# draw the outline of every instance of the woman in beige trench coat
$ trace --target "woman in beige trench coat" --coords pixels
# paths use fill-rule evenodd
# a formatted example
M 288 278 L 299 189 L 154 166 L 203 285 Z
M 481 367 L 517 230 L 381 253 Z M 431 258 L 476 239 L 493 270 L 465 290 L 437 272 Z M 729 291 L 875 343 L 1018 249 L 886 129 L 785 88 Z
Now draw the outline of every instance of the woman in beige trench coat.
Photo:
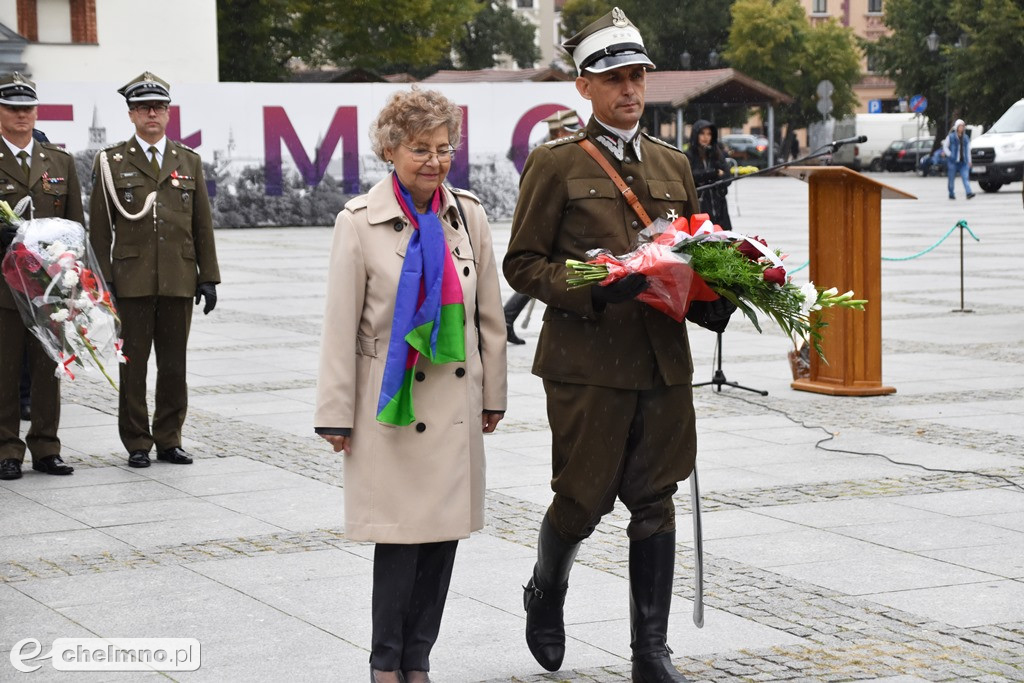
M 483 433 L 494 431 L 506 408 L 506 338 L 495 259 L 485 212 L 473 194 L 443 186 L 461 130 L 461 110 L 438 92 L 415 89 L 394 93 L 370 129 L 373 150 L 395 170 L 366 194 L 350 200 L 337 218 L 330 260 L 315 419 L 316 432 L 344 453 L 346 534 L 351 540 L 375 542 L 372 608 L 371 681 L 418 683 L 429 680 L 429 653 L 437 637 L 458 541 L 483 527 L 484 473 Z M 439 245 L 439 259 L 450 258 L 461 289 L 465 315 L 463 360 L 434 364 L 422 353 L 412 370 L 413 421 L 405 426 L 378 421 L 378 401 L 384 379 L 403 263 L 417 224 L 437 226 L 430 214 L 438 216 L 447 252 Z

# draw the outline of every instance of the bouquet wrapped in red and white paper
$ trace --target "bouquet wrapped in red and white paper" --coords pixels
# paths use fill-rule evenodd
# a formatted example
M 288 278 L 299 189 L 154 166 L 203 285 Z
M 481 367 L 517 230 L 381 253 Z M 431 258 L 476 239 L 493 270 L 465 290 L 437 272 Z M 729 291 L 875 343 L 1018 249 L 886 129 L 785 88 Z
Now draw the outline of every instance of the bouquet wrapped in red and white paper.
M 0 201 L 0 221 L 17 226 L 18 230 L 2 262 L 2 274 L 13 295 L 20 314 L 27 327 L 40 341 L 45 351 L 57 364 L 57 375 L 75 379 L 74 368 L 99 371 L 115 389 L 117 385 L 107 368 L 127 360 L 122 352 L 119 317 L 102 277 L 97 277 L 98 267 L 82 225 L 59 217 L 20 221 L 5 202 Z
M 787 275 L 781 252 L 769 248 L 763 239 L 725 231 L 710 223 L 706 214 L 696 214 L 689 220 L 682 216 L 670 222 L 660 217 L 638 234 L 638 247 L 627 255 L 615 256 L 603 249 L 587 252 L 588 262 L 567 261 L 570 273 L 567 281 L 570 288 L 591 285 L 606 286 L 632 273 L 644 273 L 650 286 L 636 298 L 681 322 L 693 301 L 711 301 L 721 296 L 736 305 L 760 332 L 761 328 L 756 311 L 766 314 L 788 335 L 797 347 L 806 341 L 824 358 L 820 344 L 822 329 L 828 325 L 818 315 L 811 319 L 811 313 L 834 306 L 863 310 L 866 301 L 853 298 L 853 292 L 840 293 L 834 288 L 821 290 L 812 283 L 796 286 Z

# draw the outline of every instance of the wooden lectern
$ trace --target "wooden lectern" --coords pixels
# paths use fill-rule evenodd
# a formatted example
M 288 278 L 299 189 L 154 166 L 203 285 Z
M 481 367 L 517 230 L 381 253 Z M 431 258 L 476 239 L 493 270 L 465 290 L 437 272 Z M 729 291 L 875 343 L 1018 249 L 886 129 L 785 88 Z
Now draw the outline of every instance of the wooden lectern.
M 809 184 L 809 233 L 810 279 L 819 287 L 835 287 L 841 292 L 852 290 L 857 298 L 869 300 L 863 312 L 835 307 L 820 313 L 829 325 L 823 331 L 822 348 L 828 361 L 824 364 L 812 348 L 810 356 L 810 376 L 791 383 L 793 389 L 840 396 L 867 396 L 894 393 L 896 388 L 882 385 L 881 312 L 881 198 L 917 198 L 841 166 L 785 167 L 779 172 L 805 181 Z

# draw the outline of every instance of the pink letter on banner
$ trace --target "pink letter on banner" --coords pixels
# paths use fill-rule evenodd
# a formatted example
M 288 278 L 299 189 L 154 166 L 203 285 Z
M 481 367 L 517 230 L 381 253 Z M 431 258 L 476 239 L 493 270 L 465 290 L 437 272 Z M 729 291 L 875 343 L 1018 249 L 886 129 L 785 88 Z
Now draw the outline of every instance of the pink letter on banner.
M 168 138 L 179 142 L 193 149 L 199 147 L 202 143 L 202 133 L 199 129 L 187 137 L 183 137 L 181 133 L 180 107 L 172 105 L 169 109 L 169 118 L 166 130 L 166 134 Z
M 319 184 L 326 172 L 328 164 L 339 140 L 344 139 L 342 158 L 342 188 L 345 193 L 356 195 L 359 191 L 357 116 L 357 107 L 338 107 L 320 146 L 315 152 L 315 160 L 311 161 L 300 141 L 283 107 L 267 106 L 264 110 L 264 133 L 266 176 L 266 194 L 277 197 L 282 193 L 283 181 L 281 142 L 287 145 L 290 154 L 306 184 L 311 187 Z
M 534 107 L 526 112 L 519 120 L 514 129 L 512 140 L 511 158 L 517 170 L 521 174 L 530 151 L 530 143 L 529 136 L 535 125 L 545 118 L 559 111 L 571 108 L 558 104 L 542 104 Z

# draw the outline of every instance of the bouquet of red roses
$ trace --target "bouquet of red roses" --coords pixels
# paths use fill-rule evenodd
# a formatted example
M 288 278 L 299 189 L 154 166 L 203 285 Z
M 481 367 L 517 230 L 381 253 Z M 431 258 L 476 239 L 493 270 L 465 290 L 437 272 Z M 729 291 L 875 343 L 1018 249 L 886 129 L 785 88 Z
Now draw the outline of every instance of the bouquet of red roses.
M 798 288 L 787 276 L 780 252 L 769 248 L 763 239 L 724 231 L 709 222 L 707 214 L 695 214 L 689 221 L 682 216 L 670 222 L 659 217 L 639 234 L 637 249 L 623 256 L 615 256 L 604 250 L 591 250 L 588 262 L 566 261 L 571 274 L 567 281 L 570 288 L 595 284 L 606 286 L 634 272 L 645 274 L 650 287 L 636 298 L 681 322 L 692 301 L 709 301 L 721 296 L 736 305 L 760 332 L 761 328 L 756 311 L 766 314 L 798 345 L 802 342 L 810 342 L 822 358 L 821 330 L 828 325 L 817 316 L 812 320 L 809 314 L 824 308 L 838 306 L 862 310 L 866 301 L 854 299 L 852 291 L 840 295 L 835 288 L 820 291 L 812 282 Z
M 59 218 L 46 218 L 21 222 L 5 202 L 0 201 L 0 221 L 17 226 L 18 230 L 0 268 L 26 326 L 40 341 L 47 354 L 58 364 L 57 375 L 75 379 L 71 366 L 98 370 L 115 389 L 116 384 L 105 366 L 127 361 L 121 350 L 120 323 L 115 306 L 102 278 L 95 277 L 98 269 L 83 227 L 79 223 Z

